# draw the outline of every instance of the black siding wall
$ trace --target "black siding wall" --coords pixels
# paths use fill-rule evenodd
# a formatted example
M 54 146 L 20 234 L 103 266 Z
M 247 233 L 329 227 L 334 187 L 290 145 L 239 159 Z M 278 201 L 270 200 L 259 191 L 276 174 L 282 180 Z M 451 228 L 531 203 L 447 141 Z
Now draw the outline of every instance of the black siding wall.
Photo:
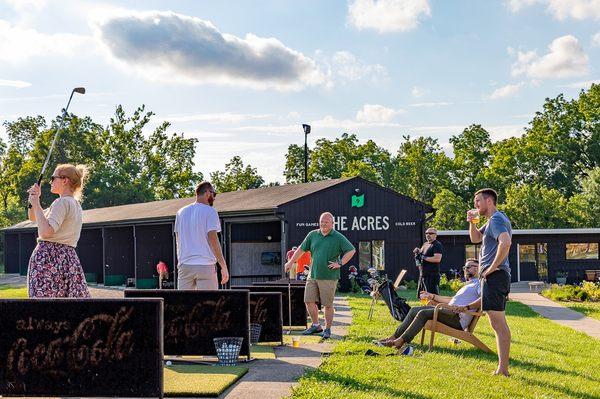
M 102 231 L 101 229 L 83 229 L 76 249 L 82 265 L 85 274 L 95 274 L 97 284 L 104 282 L 103 267 L 103 254 Z
M 135 276 L 134 253 L 134 244 L 133 227 L 113 227 L 104 229 L 105 272 L 105 283 L 111 285 L 119 285 L 126 282 L 126 278 L 132 278 Z M 119 284 L 118 279 L 124 279 Z
M 9 235 L 8 232 L 5 236 L 4 248 L 4 252 L 5 260 L 4 258 L 5 270 L 6 273 L 19 273 L 19 235 L 14 233 Z
M 407 269 L 408 274 L 404 279 L 417 279 L 417 273 L 411 250 L 416 246 L 420 246 L 423 240 L 423 228 L 424 212 L 423 205 L 363 180 L 354 180 L 331 187 L 280 207 L 279 211 L 284 213 L 286 222 L 287 242 L 288 249 L 295 245 L 300 245 L 308 232 L 317 228 L 320 214 L 326 211 L 332 212 L 335 218 L 346 216 L 345 229 L 337 224 L 336 228 L 350 240 L 357 250 L 357 254 L 348 265 L 358 266 L 358 241 L 384 240 L 385 262 L 385 270 L 390 278 L 395 279 L 400 270 Z M 374 223 L 369 226 L 362 218 L 364 230 L 352 228 L 355 217 L 360 222 L 360 217 L 387 217 L 387 223 L 379 218 L 379 227 Z M 360 208 L 350 206 L 353 194 L 365 195 L 364 206 Z M 342 269 L 341 288 L 348 288 L 347 267 Z M 388 228 L 384 228 L 386 223 Z
M 556 282 L 556 271 L 563 271 L 568 272 L 568 283 L 578 282 L 583 280 L 585 270 L 600 270 L 600 260 L 567 260 L 565 247 L 567 243 L 600 243 L 600 234 L 546 234 L 524 235 L 513 235 L 511 250 L 509 254 L 509 261 L 511 268 L 511 278 L 514 283 L 518 279 L 517 262 L 517 244 L 524 245 L 530 244 L 547 243 L 548 278 L 549 282 Z M 442 272 L 448 272 L 452 265 L 460 265 L 464 264 L 465 258 L 465 245 L 470 243 L 468 236 L 460 235 L 454 236 L 440 236 L 439 239 L 444 246 L 445 252 Z M 521 280 L 527 280 L 528 278 L 522 267 L 521 272 Z
M 150 280 L 157 276 L 156 266 L 161 259 L 167 264 L 169 271 L 169 281 L 174 279 L 173 233 L 172 224 L 162 224 L 160 225 L 142 225 L 136 226 L 135 233 L 137 256 L 137 263 L 136 267 L 137 271 L 136 279 L 140 282 L 140 280 Z M 145 286 L 141 288 L 149 288 Z M 147 282 L 142 283 L 147 284 Z

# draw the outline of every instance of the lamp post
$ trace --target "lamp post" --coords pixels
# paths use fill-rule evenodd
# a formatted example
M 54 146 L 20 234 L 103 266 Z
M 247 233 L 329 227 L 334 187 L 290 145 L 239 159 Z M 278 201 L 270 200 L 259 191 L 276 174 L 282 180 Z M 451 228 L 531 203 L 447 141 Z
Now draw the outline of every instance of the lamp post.
M 311 130 L 311 126 L 307 124 L 303 124 L 302 126 L 304 131 L 305 138 L 304 151 L 304 182 L 306 183 L 308 180 L 307 169 L 308 171 L 308 156 L 307 139 L 307 135 L 310 134 Z

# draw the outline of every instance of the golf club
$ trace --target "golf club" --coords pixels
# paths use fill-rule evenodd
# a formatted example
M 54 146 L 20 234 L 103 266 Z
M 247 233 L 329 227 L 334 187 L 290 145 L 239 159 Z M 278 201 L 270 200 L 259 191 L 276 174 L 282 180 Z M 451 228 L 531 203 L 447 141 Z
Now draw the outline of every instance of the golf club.
M 64 125 L 70 103 L 73 97 L 73 93 L 85 94 L 86 91 L 84 87 L 75 87 L 72 91 L 68 101 L 67 106 L 63 110 L 62 116 L 60 124 L 55 133 L 54 137 L 42 168 L 39 177 L 37 181 L 38 187 L 41 183 L 51 155 L 53 151 L 55 144 L 60 132 Z M 28 208 L 31 208 L 31 204 L 29 204 Z

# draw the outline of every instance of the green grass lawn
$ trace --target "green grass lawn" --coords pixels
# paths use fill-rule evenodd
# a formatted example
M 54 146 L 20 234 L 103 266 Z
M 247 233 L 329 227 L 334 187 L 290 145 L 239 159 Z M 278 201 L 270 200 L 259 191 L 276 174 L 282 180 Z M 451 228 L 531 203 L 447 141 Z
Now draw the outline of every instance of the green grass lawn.
M 372 322 L 367 321 L 370 298 L 353 296 L 349 300 L 353 313 L 353 320 L 347 339 L 337 344 L 332 355 L 316 370 L 310 372 L 300 380 L 300 385 L 294 390 L 293 398 L 408 398 L 413 399 L 446 398 L 578 398 L 591 399 L 600 397 L 600 369 L 597 365 L 600 358 L 600 341 L 566 327 L 561 326 L 539 316 L 522 303 L 509 302 L 507 311 L 508 321 L 512 331 L 511 368 L 512 377 L 508 378 L 490 375 L 496 368 L 497 359 L 495 355 L 482 352 L 465 343 L 454 346 L 446 336 L 437 334 L 434 349 L 430 352 L 417 344 L 414 357 L 384 355 L 395 353 L 391 349 L 375 347 L 370 343 L 372 339 L 388 336 L 398 324 L 390 316 L 384 304 L 377 305 Z M 489 346 L 495 350 L 494 336 L 487 318 L 481 318 L 475 333 Z M 382 354 L 375 357 L 363 355 L 368 348 Z M 400 294 L 409 298 L 414 298 L 414 291 Z M 418 343 L 418 337 L 412 344 Z
M 589 317 L 600 320 L 600 302 L 588 302 L 590 301 L 582 302 L 562 302 L 562 301 L 557 303 L 561 304 L 560 305 L 568 307 L 571 309 L 584 314 Z

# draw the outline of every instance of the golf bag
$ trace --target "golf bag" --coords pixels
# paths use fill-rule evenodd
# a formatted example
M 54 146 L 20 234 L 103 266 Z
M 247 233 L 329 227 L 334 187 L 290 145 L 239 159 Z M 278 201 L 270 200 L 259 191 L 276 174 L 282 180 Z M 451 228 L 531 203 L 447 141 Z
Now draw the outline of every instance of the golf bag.
M 403 321 L 406 316 L 411 308 L 406 302 L 406 300 L 398 295 L 395 291 L 392 280 L 387 279 L 381 283 L 377 289 L 378 294 L 382 297 L 388 308 L 392 316 L 395 319 L 399 321 Z

